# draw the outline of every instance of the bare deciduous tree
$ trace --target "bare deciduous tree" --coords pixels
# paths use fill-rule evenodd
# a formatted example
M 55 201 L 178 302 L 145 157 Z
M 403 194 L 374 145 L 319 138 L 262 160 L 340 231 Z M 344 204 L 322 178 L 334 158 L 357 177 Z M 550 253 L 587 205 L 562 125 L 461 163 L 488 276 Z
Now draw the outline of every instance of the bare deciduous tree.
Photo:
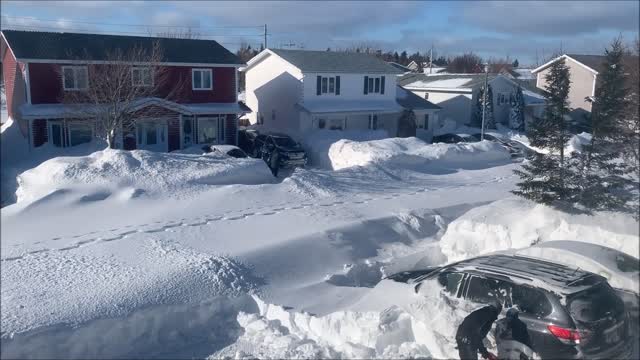
M 483 72 L 482 58 L 477 55 L 473 53 L 467 53 L 460 56 L 457 56 L 452 59 L 448 60 L 447 65 L 447 72 L 452 73 L 479 73 Z
M 110 148 L 114 148 L 115 144 L 116 134 L 121 128 L 132 126 L 133 115 L 145 98 L 158 97 L 165 99 L 170 99 L 179 92 L 185 81 L 173 79 L 169 82 L 170 73 L 168 68 L 161 66 L 163 59 L 163 51 L 158 41 L 154 41 L 150 49 L 138 46 L 125 51 L 119 49 L 113 50 L 108 50 L 103 61 L 92 61 L 88 55 L 77 62 L 87 66 L 87 75 L 73 67 L 62 67 L 60 71 L 70 73 L 60 75 L 64 81 L 69 81 L 75 84 L 67 84 L 80 89 L 79 91 L 64 91 L 62 102 L 67 105 L 66 118 L 73 118 L 94 119 L 96 123 L 96 137 L 105 140 Z

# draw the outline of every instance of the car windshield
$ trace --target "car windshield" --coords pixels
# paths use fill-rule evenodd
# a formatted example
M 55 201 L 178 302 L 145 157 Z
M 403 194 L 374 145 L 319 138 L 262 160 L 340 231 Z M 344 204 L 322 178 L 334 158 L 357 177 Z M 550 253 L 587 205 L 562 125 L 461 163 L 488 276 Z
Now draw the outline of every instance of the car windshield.
M 294 147 L 297 145 L 295 141 L 288 137 L 273 137 L 273 139 L 276 144 L 276 145 L 286 147 Z
M 619 270 L 623 272 L 631 273 L 636 272 L 640 272 L 640 260 L 628 255 L 623 253 L 618 253 L 620 254 L 616 254 L 616 263 Z
M 477 142 L 480 140 L 472 136 L 463 136 L 462 138 L 467 142 Z
M 248 156 L 240 149 L 232 149 L 227 152 L 228 155 L 233 157 L 236 158 L 245 158 Z
M 588 323 L 598 321 L 612 315 L 616 315 L 625 308 L 622 302 L 616 295 L 613 289 L 604 281 L 586 290 L 573 294 L 568 297 L 567 309 L 574 319 L 580 322 L 584 322 Z

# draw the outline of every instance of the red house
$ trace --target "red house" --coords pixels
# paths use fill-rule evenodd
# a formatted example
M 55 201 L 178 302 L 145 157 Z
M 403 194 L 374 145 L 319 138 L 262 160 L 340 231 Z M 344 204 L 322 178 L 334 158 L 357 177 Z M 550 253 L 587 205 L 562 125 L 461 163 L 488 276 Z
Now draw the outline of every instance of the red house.
M 178 39 L 71 33 L 58 33 L 3 30 L 0 42 L 8 115 L 19 124 L 22 133 L 33 148 L 48 143 L 62 148 L 92 141 L 96 130 L 96 119 L 72 116 L 69 108 L 87 106 L 86 104 L 72 104 L 63 100 L 67 92 L 86 91 L 92 81 L 92 67 L 107 63 L 108 55 L 118 51 L 125 52 L 134 48 L 150 48 L 159 44 L 162 51 L 162 59 L 159 65 L 170 79 L 157 95 L 136 99 L 129 124 L 116 131 L 115 143 L 117 148 L 169 151 L 185 148 L 195 144 L 237 144 L 237 116 L 250 111 L 237 97 L 237 69 L 243 65 L 239 58 L 213 40 Z M 144 86 L 153 81 L 146 71 L 145 63 L 135 63 L 132 68 L 132 86 Z M 178 92 L 173 87 L 182 84 Z M 176 93 L 169 99 L 165 94 Z

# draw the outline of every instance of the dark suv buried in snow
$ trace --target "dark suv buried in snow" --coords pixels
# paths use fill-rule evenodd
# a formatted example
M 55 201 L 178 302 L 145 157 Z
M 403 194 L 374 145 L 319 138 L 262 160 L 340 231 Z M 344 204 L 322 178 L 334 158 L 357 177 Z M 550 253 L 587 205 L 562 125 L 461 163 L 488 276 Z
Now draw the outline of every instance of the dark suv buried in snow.
M 268 134 L 264 140 L 261 151 L 262 157 L 272 170 L 275 168 L 285 168 L 302 167 L 306 165 L 307 161 L 307 156 L 302 146 L 287 135 L 283 134 Z
M 603 358 L 612 359 L 627 358 L 631 357 L 633 337 L 637 334 L 631 334 L 631 321 L 622 301 L 603 277 L 578 269 L 534 258 L 506 255 L 489 255 L 463 261 L 445 266 L 400 273 L 390 276 L 390 280 L 414 284 L 416 292 L 444 290 L 452 296 L 481 304 L 491 304 L 497 299 L 508 307 L 517 305 L 520 310 L 520 318 L 527 326 L 534 350 L 544 359 L 558 359 Z M 434 280 L 441 288 L 421 288 L 435 283 L 427 280 Z

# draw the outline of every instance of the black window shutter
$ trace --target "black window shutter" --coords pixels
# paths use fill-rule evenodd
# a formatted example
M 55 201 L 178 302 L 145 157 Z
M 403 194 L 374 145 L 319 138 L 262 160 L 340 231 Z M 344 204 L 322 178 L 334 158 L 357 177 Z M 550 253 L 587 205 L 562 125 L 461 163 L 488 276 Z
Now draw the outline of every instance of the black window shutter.
M 335 85 L 335 93 L 336 95 L 340 95 L 340 76 L 336 76 Z
M 385 84 L 385 76 L 382 76 L 381 79 L 381 92 L 379 93 L 384 94 Z
M 368 94 L 368 76 L 365 76 L 364 79 L 364 94 Z
M 321 76 L 317 76 L 317 95 L 321 95 Z

